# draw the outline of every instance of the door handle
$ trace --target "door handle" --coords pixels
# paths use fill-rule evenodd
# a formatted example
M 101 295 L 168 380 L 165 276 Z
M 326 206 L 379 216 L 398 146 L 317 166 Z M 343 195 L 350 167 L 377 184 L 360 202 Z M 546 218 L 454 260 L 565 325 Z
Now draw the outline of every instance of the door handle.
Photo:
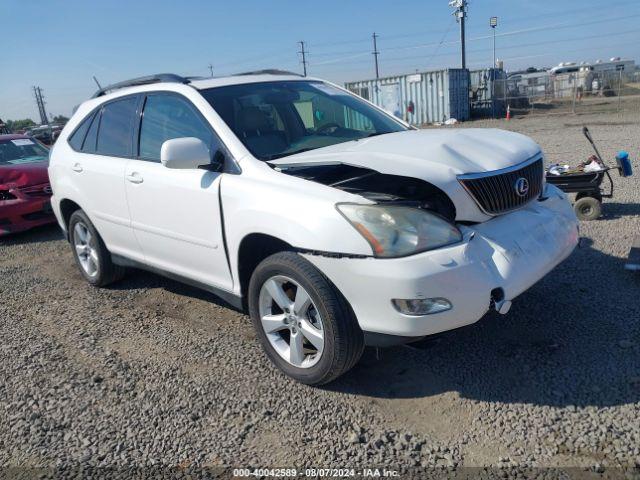
M 76 163 L 72 166 L 72 170 L 76 172 L 82 172 L 83 170 L 83 169 L 81 165 L 82 164 Z
M 132 183 L 137 184 L 143 183 L 143 179 L 138 172 L 134 172 L 126 176 L 127 180 Z

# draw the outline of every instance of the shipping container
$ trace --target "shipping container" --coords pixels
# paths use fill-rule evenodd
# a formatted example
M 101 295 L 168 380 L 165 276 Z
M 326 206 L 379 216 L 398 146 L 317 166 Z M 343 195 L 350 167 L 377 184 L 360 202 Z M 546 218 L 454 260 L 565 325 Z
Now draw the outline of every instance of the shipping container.
M 489 118 L 493 117 L 500 118 L 504 117 L 506 110 L 506 94 L 505 90 L 507 78 L 506 73 L 501 69 L 492 68 L 470 71 L 470 105 L 472 118 Z
M 469 71 L 465 69 L 448 69 L 438 71 L 426 72 L 346 83 L 345 88 L 368 100 L 392 114 L 404 120 L 413 125 L 420 125 L 445 121 L 454 118 L 460 121 L 470 120 L 469 87 Z

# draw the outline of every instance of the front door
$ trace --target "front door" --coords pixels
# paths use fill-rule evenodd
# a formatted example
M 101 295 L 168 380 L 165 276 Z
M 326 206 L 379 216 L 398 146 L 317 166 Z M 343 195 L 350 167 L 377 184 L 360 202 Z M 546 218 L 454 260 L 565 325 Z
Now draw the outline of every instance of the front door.
M 163 142 L 172 138 L 194 137 L 199 138 L 209 145 L 213 155 L 220 147 L 219 141 L 206 121 L 186 98 L 173 93 L 156 93 L 147 95 L 143 110 L 139 138 L 139 157 L 128 162 L 125 175 L 125 184 L 132 226 L 148 265 L 203 283 L 231 291 L 232 284 L 223 241 L 219 195 L 220 183 L 224 174 L 200 169 L 183 170 L 166 168 L 160 162 L 160 151 Z

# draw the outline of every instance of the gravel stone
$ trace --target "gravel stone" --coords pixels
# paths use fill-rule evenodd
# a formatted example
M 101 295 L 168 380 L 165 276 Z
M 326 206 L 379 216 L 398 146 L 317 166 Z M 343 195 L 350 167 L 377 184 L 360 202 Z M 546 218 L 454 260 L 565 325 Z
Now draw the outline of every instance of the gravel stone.
M 526 468 L 574 466 L 593 472 L 640 466 L 640 356 L 636 350 L 640 340 L 640 277 L 621 268 L 634 236 L 640 232 L 640 190 L 637 177 L 621 179 L 614 172 L 615 196 L 605 201 L 601 220 L 580 223 L 584 246 L 532 288 L 515 299 L 508 316 L 489 313 L 477 324 L 408 346 L 367 352 L 350 373 L 325 388 L 309 388 L 287 379 L 271 366 L 259 347 L 248 318 L 207 293 L 145 272 L 131 271 L 123 281 L 105 290 L 88 287 L 75 267 L 69 247 L 55 226 L 0 239 L 0 466 L 75 469 L 82 465 L 86 474 L 60 478 L 99 478 L 99 468 L 110 467 L 111 478 L 141 478 L 140 472 L 161 478 L 168 467 L 185 478 L 207 478 L 201 468 L 256 467 L 388 467 L 410 472 L 420 468 L 474 466 L 500 469 L 500 476 L 527 478 Z M 505 128 L 532 136 L 545 150 L 548 162 L 580 163 L 592 153 L 580 130 L 586 123 L 608 162 L 620 148 L 631 152 L 638 173 L 640 107 L 620 116 L 610 114 L 532 117 L 509 121 L 483 121 L 463 125 Z

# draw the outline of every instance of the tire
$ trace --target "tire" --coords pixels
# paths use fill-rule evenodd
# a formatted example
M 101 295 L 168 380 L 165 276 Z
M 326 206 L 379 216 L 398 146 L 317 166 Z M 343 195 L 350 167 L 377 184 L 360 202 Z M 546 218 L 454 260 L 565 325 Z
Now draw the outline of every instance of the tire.
M 309 385 L 322 385 L 332 381 L 353 367 L 359 361 L 364 349 L 364 336 L 350 307 L 342 295 L 318 269 L 297 253 L 282 252 L 270 256 L 260 263 L 253 273 L 249 284 L 248 299 L 250 314 L 256 333 L 267 356 L 285 374 L 302 383 Z M 305 354 L 296 356 L 292 345 L 297 335 L 302 335 Z M 308 300 L 300 310 L 296 306 L 299 292 L 308 295 Z M 316 338 L 318 331 L 322 336 L 321 351 L 308 338 Z M 288 296 L 279 298 L 283 302 L 276 302 L 277 295 L 271 295 L 274 285 L 279 287 L 278 292 Z M 289 316 L 278 304 L 290 302 Z M 273 323 L 265 324 L 262 317 L 274 318 Z M 270 333 L 266 331 L 271 328 L 278 329 Z M 318 328 L 309 333 L 314 325 Z
M 601 215 L 602 211 L 601 203 L 598 199 L 591 197 L 586 197 L 586 196 L 577 200 L 574 206 L 574 210 L 579 220 L 590 221 L 598 219 Z
M 111 256 L 99 234 L 83 210 L 76 210 L 71 216 L 69 222 L 69 239 L 75 261 L 84 279 L 91 285 L 97 287 L 103 287 L 123 278 L 126 272 L 125 268 L 113 263 Z M 80 253 L 84 246 L 84 252 Z

